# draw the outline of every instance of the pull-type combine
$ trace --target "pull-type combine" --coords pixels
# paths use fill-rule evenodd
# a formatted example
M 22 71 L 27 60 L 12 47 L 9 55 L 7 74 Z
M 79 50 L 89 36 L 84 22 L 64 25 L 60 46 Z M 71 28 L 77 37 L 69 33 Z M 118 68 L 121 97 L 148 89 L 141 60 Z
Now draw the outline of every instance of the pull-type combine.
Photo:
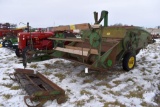
M 136 54 L 138 54 L 140 50 L 140 49 L 144 48 L 150 43 L 152 43 L 152 39 L 151 34 L 139 27 L 131 26 L 108 26 L 108 13 L 107 11 L 103 11 L 101 12 L 101 16 L 98 20 L 98 13 L 94 11 L 95 24 L 92 26 L 88 23 L 73 25 L 53 27 L 53 30 L 55 34 L 55 38 L 48 38 L 54 41 L 54 48 L 48 51 L 53 52 L 50 56 L 57 57 L 67 59 L 69 60 L 78 62 L 84 64 L 90 68 L 92 68 L 102 70 L 113 67 L 115 64 L 122 63 L 123 69 L 127 71 L 128 71 L 134 68 L 136 61 Z M 25 56 L 36 56 L 32 54 L 30 53 L 38 53 L 43 51 L 39 51 L 29 50 L 25 52 L 24 51 Z M 26 67 L 27 59 L 28 57 L 24 57 L 23 63 Z M 101 26 L 100 23 L 104 18 L 104 24 L 105 25 Z M 70 44 L 65 45 L 66 41 L 70 42 L 68 43 Z

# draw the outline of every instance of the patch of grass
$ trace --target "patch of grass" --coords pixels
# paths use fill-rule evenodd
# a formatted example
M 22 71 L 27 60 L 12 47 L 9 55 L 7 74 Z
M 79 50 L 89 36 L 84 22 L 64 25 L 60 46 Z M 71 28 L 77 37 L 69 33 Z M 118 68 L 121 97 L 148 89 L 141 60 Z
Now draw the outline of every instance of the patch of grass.
M 86 90 L 81 90 L 80 93 L 81 95 L 85 95 L 83 94 L 88 95 L 92 95 L 92 93 Z
M 72 63 L 72 66 L 75 67 L 80 66 L 80 64 L 78 63 Z
M 47 69 L 51 69 L 56 68 L 52 65 L 54 64 L 44 63 L 44 65 L 46 68 Z
M 147 103 L 146 102 L 142 102 L 141 105 L 141 106 L 146 107 L 147 107 Z
M 135 87 L 139 90 L 137 91 L 142 91 L 144 89 L 142 88 L 143 86 L 142 87 L 140 86 Z
M 9 78 L 2 78 L 2 80 L 7 80 Z
M 70 75 L 72 72 L 73 71 L 67 70 L 65 73 L 65 74 Z
M 142 67 L 141 70 L 143 72 L 147 69 L 144 67 Z
M 32 68 L 37 68 L 37 64 L 33 64 L 29 66 Z
M 76 103 L 76 107 L 83 107 L 86 101 L 83 99 L 84 100 L 79 100 L 74 103 Z
M 63 60 L 58 60 L 53 63 L 57 64 L 60 64 L 64 63 Z
M 74 83 L 78 81 L 76 79 L 72 79 L 70 82 L 70 83 Z
M 87 80 L 83 80 L 83 84 L 90 83 L 92 83 L 94 81 L 90 79 L 85 79 Z
M 7 94 L 3 94 L 3 97 L 6 99 L 10 99 L 12 96 L 13 95 Z
M 60 81 L 61 81 L 67 77 L 63 74 L 61 73 L 55 73 L 57 74 L 53 74 L 57 77 L 58 77 Z
M 147 58 L 143 56 L 141 59 L 143 60 L 141 61 L 145 61 L 146 59 Z
M 149 69 L 145 70 L 150 73 L 152 73 L 152 70 L 147 70 Z
M 128 77 L 127 82 L 131 81 L 134 82 L 134 80 L 130 78 L 129 79 Z
M 3 74 L 10 75 L 8 74 L 10 73 L 6 72 Z M 9 70 L 8 68 L 7 72 Z
M 155 75 L 159 75 L 159 72 L 158 72 L 156 73 L 155 74 Z
M 3 103 L 2 105 L 1 103 L 0 106 L 4 107 Z
M 79 77 L 85 77 L 86 75 L 84 70 L 81 71 L 81 72 L 76 75 Z
M 104 85 L 108 88 L 112 88 L 113 86 L 108 83 L 107 83 Z
M 117 85 L 121 84 L 121 81 L 119 80 L 114 81 L 112 82 Z
M 16 90 L 20 89 L 20 86 L 13 86 L 12 85 L 11 90 Z
M 103 98 L 99 95 L 96 96 L 100 99 L 101 99 Z
M 100 82 L 95 85 L 97 86 L 106 86 L 108 88 L 112 88 L 114 86 L 112 86 L 108 83 L 104 82 Z
M 13 87 L 12 86 L 12 84 L 3 84 L 1 85 L 6 87 L 9 88 Z
M 115 102 L 105 102 L 103 107 L 116 107 L 114 106 L 126 107 L 125 105 L 121 103 L 116 100 Z
M 158 57 L 156 54 L 153 58 L 153 59 L 157 59 Z
M 107 92 L 116 96 L 120 96 L 121 94 L 122 93 L 118 91 L 113 91 L 111 90 Z
M 152 66 L 156 66 L 156 63 L 152 63 Z
M 157 92 L 154 98 L 155 102 L 160 105 L 160 94 L 158 93 Z M 159 88 L 159 90 L 160 90 L 160 89 Z
M 72 91 L 70 89 L 66 89 L 66 91 L 70 93 Z
M 90 96 L 88 100 L 86 101 L 88 102 L 95 99 L 95 97 L 94 96 Z
M 126 95 L 126 97 L 131 98 L 136 97 L 137 98 L 141 98 L 142 100 L 144 91 L 142 90 L 140 91 L 130 91 L 128 95 Z
M 47 71 L 43 73 L 43 74 L 48 76 L 52 74 L 53 73 Z

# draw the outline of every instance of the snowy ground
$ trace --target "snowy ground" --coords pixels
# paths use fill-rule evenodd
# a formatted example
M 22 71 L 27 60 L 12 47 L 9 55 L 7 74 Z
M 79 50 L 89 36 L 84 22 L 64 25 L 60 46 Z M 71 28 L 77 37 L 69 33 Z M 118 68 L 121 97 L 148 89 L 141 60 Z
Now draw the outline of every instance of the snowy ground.
M 150 45 L 145 49 L 141 50 L 137 57 L 137 63 L 135 68 L 129 72 L 124 72 L 121 68 L 110 73 L 106 72 L 104 73 L 100 73 L 96 71 L 91 71 L 87 74 L 84 73 L 85 66 L 61 59 L 53 59 L 41 62 L 37 62 L 28 64 L 27 68 L 30 68 L 40 72 L 52 81 L 57 84 L 65 90 L 67 99 L 65 103 L 58 105 L 56 101 L 49 101 L 44 104 L 44 107 L 156 107 L 160 106 L 160 40 L 156 39 L 156 43 Z M 24 96 L 27 95 L 25 91 L 19 87 L 17 83 L 10 80 L 8 74 L 14 72 L 14 68 L 23 68 L 22 64 L 19 61 L 12 50 L 7 49 L 3 48 L 0 48 L 0 106 L 5 107 L 27 107 L 24 102 L 23 99 Z

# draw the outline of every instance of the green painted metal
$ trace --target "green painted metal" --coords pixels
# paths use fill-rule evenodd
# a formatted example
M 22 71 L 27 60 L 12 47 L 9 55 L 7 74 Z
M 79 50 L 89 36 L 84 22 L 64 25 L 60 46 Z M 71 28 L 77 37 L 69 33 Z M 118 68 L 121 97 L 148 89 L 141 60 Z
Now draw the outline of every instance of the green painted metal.
M 12 43 L 13 44 L 17 44 L 18 42 L 17 38 L 10 38 L 10 40 Z
M 57 47 L 59 45 L 64 46 L 64 41 L 59 40 L 55 40 L 54 43 L 54 47 Z M 65 38 L 65 36 L 63 32 L 59 32 L 61 33 L 56 33 L 55 36 L 57 38 Z
M 96 48 L 100 45 L 101 39 L 98 33 L 97 32 L 93 32 L 90 36 L 90 43 L 92 47 Z
M 63 55 L 66 54 L 67 54 L 72 57 L 67 57 L 67 59 L 73 59 L 78 62 L 83 63 L 88 66 L 92 68 L 97 68 L 104 69 L 109 68 L 116 64 L 118 62 L 122 61 L 123 58 L 126 52 L 131 52 L 134 54 L 138 54 L 135 52 L 139 49 L 145 48 L 148 44 L 151 39 L 147 39 L 150 37 L 150 34 L 142 29 L 138 27 L 132 26 L 113 26 L 109 27 L 101 27 L 97 29 L 87 30 L 82 30 L 81 35 L 84 41 L 90 40 L 89 41 L 88 49 L 97 49 L 98 53 L 99 54 L 95 55 L 89 54 L 88 59 L 92 61 L 92 63 L 89 63 L 81 58 L 80 59 L 78 54 L 77 57 L 75 53 L 75 55 L 69 53 L 63 52 L 60 54 L 65 53 L 62 55 L 59 55 L 58 51 L 54 53 L 54 56 L 57 57 L 57 56 L 63 58 Z M 76 45 L 76 41 L 69 46 L 77 47 Z M 83 34 L 84 32 L 84 36 Z
M 104 19 L 104 27 L 107 27 L 108 25 L 108 11 L 103 10 L 101 13 L 100 19 L 98 21 L 98 13 L 96 12 L 94 12 L 95 24 L 100 24 L 103 19 Z
M 111 67 L 112 65 L 112 60 L 108 60 L 107 62 L 107 66 Z

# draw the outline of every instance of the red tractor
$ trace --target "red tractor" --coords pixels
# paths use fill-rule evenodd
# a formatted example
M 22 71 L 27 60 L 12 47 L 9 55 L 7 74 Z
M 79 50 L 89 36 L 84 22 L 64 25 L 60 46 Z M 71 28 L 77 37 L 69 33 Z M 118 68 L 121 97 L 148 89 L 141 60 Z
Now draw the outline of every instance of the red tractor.
M 51 50 L 53 49 L 53 45 L 54 45 L 52 40 L 47 39 L 47 38 L 55 36 L 54 35 L 54 33 L 52 32 L 44 32 L 40 30 L 36 32 L 24 32 L 18 33 L 18 47 L 15 51 L 16 55 L 19 57 L 29 57 L 29 52 L 28 54 L 27 51 L 32 50 L 34 50 L 35 51 L 35 55 L 37 55 L 41 52 L 36 53 L 36 51 L 43 51 Z M 25 54 L 27 53 L 27 55 Z
M 0 37 L 2 44 L 3 47 L 7 47 L 16 48 L 17 46 L 17 35 L 19 32 L 23 32 L 24 30 L 24 28 L 16 28 L 17 25 L 15 24 L 5 23 L 1 24 L 3 23 L 0 23 Z

